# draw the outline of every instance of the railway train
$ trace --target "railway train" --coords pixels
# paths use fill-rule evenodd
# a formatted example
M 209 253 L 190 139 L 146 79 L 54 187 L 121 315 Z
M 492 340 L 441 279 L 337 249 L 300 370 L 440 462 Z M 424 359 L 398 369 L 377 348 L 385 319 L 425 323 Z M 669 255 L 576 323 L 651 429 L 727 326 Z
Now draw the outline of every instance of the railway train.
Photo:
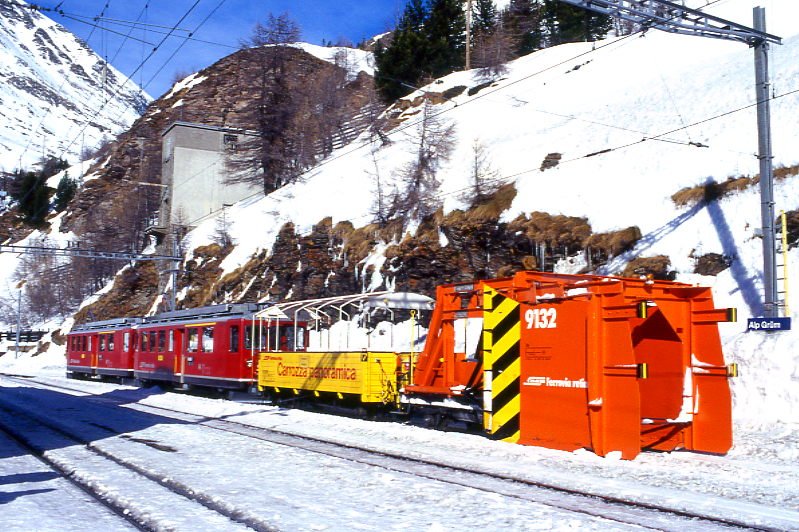
M 73 377 L 136 379 L 139 384 L 167 383 L 182 387 L 206 387 L 221 390 L 244 390 L 265 395 L 276 403 L 301 400 L 356 405 L 368 411 L 387 411 L 430 421 L 476 425 L 494 439 L 571 451 L 584 448 L 604 457 L 613 451 L 630 460 L 644 450 L 690 450 L 724 455 L 732 445 L 730 378 L 738 375 L 735 364 L 725 364 L 718 328 L 720 322 L 736 321 L 735 309 L 715 308 L 710 288 L 662 280 L 520 271 L 510 277 L 438 286 L 435 300 L 414 294 L 376 293 L 273 304 L 230 304 L 82 324 L 70 331 L 67 341 L 67 375 Z M 410 324 L 403 348 L 380 346 L 375 335 L 365 334 L 357 347 L 331 345 L 331 323 L 350 323 L 357 313 L 362 319 L 382 312 L 386 319 Z

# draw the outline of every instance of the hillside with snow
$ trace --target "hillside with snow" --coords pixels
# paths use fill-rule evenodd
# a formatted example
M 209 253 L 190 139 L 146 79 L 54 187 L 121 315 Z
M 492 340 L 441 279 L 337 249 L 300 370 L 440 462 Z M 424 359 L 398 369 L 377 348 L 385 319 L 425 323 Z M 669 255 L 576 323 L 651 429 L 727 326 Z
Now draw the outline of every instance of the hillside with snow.
M 45 156 L 61 157 L 73 163 L 78 161 L 82 150 L 92 150 L 121 133 L 135 120 L 151 98 L 66 29 L 20 1 L 0 3 L 0 171 L 10 172 L 17 168 L 28 168 Z

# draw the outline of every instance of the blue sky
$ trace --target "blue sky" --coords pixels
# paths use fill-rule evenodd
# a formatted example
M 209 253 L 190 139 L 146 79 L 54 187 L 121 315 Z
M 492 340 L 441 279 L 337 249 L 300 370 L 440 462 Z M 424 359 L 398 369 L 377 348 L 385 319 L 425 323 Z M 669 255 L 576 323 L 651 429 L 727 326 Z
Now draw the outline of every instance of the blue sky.
M 235 51 L 241 39 L 248 37 L 257 21 L 265 21 L 269 12 L 276 15 L 287 13 L 298 23 L 302 31 L 302 40 L 314 44 L 346 38 L 353 42 L 384 32 L 394 25 L 407 0 L 260 0 L 40 0 L 35 3 L 46 9 L 59 8 L 64 14 L 46 10 L 42 12 L 88 42 L 93 49 L 126 75 L 130 75 L 154 97 L 158 97 L 169 89 L 177 73 L 185 74 L 198 70 Z M 185 16 L 176 31 L 138 71 L 134 72 L 170 29 Z M 185 36 L 194 31 L 193 40 L 186 41 Z M 95 20 L 103 12 L 103 17 Z

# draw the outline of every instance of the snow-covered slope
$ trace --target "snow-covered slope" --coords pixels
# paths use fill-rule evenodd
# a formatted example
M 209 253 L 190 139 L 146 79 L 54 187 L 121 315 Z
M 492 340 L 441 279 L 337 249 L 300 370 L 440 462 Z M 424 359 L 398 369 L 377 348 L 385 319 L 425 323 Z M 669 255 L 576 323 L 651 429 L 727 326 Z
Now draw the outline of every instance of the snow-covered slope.
M 131 81 L 107 64 L 81 41 L 61 26 L 34 10 L 30 9 L 21 1 L 0 3 L 0 171 L 10 171 L 19 167 L 29 168 L 44 155 L 61 157 L 76 163 L 83 148 L 93 149 L 104 139 L 111 139 L 128 127 L 138 116 L 138 111 L 151 99 Z
M 676 207 L 670 196 L 682 188 L 758 172 L 753 61 L 752 51 L 742 44 L 654 32 L 642 36 L 612 39 L 601 43 L 570 44 L 544 50 L 511 63 L 507 76 L 474 94 L 467 91 L 436 107 L 439 117 L 455 124 L 458 142 L 455 154 L 439 173 L 444 210 L 462 207 L 458 194 L 467 184 L 473 139 L 485 144 L 492 167 L 519 191 L 504 219 L 535 211 L 586 217 L 597 232 L 637 225 L 645 235 L 636 249 L 607 266 L 606 273 L 618 272 L 634 256 L 668 255 L 679 280 L 713 286 L 718 307 L 738 307 L 740 323 L 721 325 L 728 359 L 740 363 L 744 376 L 734 382 L 738 420 L 799 422 L 799 410 L 790 412 L 785 405 L 799 402 L 799 341 L 795 332 L 771 334 L 745 332 L 746 317 L 762 315 L 762 245 L 757 233 L 760 223 L 760 197 L 755 187 L 704 207 Z M 222 264 L 228 272 L 239 267 L 258 249 L 270 249 L 282 224 L 290 220 L 303 232 L 326 216 L 363 225 L 371 221 L 370 210 L 374 200 L 375 160 L 385 187 L 413 151 L 407 132 L 413 128 L 415 108 L 405 111 L 406 124 L 392 132 L 390 146 L 371 145 L 365 138 L 335 153 L 308 175 L 306 182 L 287 187 L 259 201 L 254 200 L 227 210 L 237 248 Z M 799 35 L 784 35 L 784 45 L 773 48 L 771 66 L 774 98 L 772 106 L 775 165 L 793 165 L 799 161 L 799 132 L 796 127 L 799 92 Z M 713 252 L 735 258 L 731 267 L 715 277 L 693 275 L 694 257 Z M 777 181 L 775 193 L 777 211 L 799 209 L 799 177 Z M 481 83 L 470 71 L 449 75 L 424 89 L 440 93 L 455 86 L 474 87 Z M 793 2 L 775 2 L 768 14 L 769 20 L 785 21 L 799 10 Z M 208 241 L 216 230 L 212 219 L 193 232 L 190 249 Z M 562 153 L 560 165 L 544 172 L 538 170 L 547 153 Z M 790 250 L 789 279 L 799 277 L 799 252 Z M 799 300 L 789 299 L 791 309 L 799 308 Z

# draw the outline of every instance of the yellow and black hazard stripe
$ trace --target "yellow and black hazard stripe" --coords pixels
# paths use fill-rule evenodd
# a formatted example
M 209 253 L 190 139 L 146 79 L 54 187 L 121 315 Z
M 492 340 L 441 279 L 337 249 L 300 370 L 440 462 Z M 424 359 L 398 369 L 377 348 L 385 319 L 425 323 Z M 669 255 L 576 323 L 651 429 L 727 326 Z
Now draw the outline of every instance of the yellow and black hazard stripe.
M 484 290 L 483 375 L 484 430 L 498 439 L 511 442 L 519 441 L 520 419 L 520 306 L 518 302 L 502 295 L 487 285 Z

